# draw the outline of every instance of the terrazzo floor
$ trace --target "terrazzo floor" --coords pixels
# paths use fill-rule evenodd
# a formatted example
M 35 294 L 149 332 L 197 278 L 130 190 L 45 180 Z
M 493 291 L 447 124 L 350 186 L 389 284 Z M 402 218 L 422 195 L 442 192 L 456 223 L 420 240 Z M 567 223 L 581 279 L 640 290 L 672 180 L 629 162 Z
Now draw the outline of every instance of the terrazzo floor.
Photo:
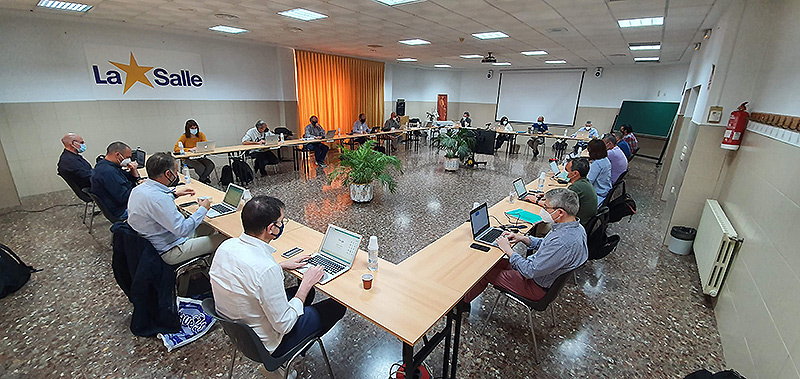
M 484 334 L 480 329 L 497 292 L 490 288 L 472 303 L 472 312 L 463 323 L 458 376 L 465 378 L 680 378 L 702 367 L 715 371 L 726 368 L 711 305 L 702 294 L 693 257 L 672 255 L 661 243 L 665 227 L 654 161 L 634 158 L 626 181 L 629 192 L 636 198 L 639 214 L 610 226 L 609 234 L 621 234 L 622 240 L 617 250 L 603 260 L 590 262 L 578 274 L 578 284 L 568 283 L 554 304 L 556 321 L 553 327 L 548 313 L 535 315 L 534 320 L 542 361 L 536 365 L 525 310 L 512 304 L 498 307 Z M 168 354 L 160 339 L 133 336 L 128 329 L 132 307 L 115 282 L 112 274 L 109 222 L 97 217 L 93 235 L 80 222 L 82 206 L 60 206 L 38 213 L 17 212 L 0 214 L 0 241 L 13 249 L 28 263 L 41 269 L 21 290 L 0 301 L 0 377 L 7 378 L 199 378 L 226 377 L 231 357 L 231 344 L 217 325 L 203 338 Z M 465 221 L 473 201 L 494 203 L 508 197 L 512 180 L 520 176 L 529 182 L 548 166 L 546 159 L 522 155 L 486 157 L 488 166 L 451 173 L 443 172 L 443 156 L 422 145 L 419 152 L 399 150 L 404 172 L 395 176 L 399 184 L 394 195 L 379 188 L 370 204 L 352 204 L 347 188 L 327 184 L 321 168 L 308 174 L 293 172 L 291 162 L 281 163 L 279 173 L 257 178 L 250 191 L 280 197 L 287 205 L 287 216 L 322 232 L 329 222 L 379 239 L 383 258 L 398 263 Z M 396 338 L 350 311 L 341 322 L 323 339 L 337 378 L 387 378 L 392 364 L 401 359 L 401 344 Z M 25 198 L 23 209 L 36 210 L 60 204 L 78 204 L 77 198 L 69 191 Z M 325 378 L 327 374 L 316 346 L 294 366 L 301 378 Z M 233 373 L 236 378 L 261 378 L 257 364 L 239 356 Z M 441 376 L 441 345 L 426 362 Z

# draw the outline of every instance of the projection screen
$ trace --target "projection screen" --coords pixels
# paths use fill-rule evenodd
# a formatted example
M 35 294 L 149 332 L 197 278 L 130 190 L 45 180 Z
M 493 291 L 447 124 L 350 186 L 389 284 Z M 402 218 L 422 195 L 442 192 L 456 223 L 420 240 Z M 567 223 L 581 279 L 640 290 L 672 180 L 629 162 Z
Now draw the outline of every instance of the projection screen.
M 526 71 L 501 71 L 496 112 L 496 119 L 500 119 L 504 115 L 508 117 L 511 122 L 532 123 L 536 121 L 539 115 L 543 115 L 547 124 L 556 125 L 574 125 L 585 70 L 530 70 Z

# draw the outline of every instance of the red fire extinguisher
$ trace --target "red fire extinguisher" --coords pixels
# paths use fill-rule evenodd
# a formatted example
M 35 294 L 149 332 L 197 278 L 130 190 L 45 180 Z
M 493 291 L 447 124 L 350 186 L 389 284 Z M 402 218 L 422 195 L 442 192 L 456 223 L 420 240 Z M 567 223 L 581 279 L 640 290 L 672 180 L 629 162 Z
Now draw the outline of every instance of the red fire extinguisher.
M 731 150 L 738 150 L 741 142 L 741 138 L 747 124 L 749 114 L 746 110 L 746 106 L 747 102 L 745 102 L 740 105 L 736 111 L 732 112 L 721 144 L 721 148 Z

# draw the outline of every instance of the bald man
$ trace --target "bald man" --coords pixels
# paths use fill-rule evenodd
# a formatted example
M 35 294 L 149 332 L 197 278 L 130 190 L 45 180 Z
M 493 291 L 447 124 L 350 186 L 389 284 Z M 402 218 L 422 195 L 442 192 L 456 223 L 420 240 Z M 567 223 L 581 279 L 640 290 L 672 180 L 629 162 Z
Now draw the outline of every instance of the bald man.
M 57 171 L 59 175 L 66 180 L 76 184 L 79 188 L 87 188 L 91 187 L 91 178 L 93 171 L 92 166 L 80 154 L 86 151 L 86 145 L 84 139 L 80 136 L 74 133 L 68 133 L 61 139 L 64 149 L 59 159 Z

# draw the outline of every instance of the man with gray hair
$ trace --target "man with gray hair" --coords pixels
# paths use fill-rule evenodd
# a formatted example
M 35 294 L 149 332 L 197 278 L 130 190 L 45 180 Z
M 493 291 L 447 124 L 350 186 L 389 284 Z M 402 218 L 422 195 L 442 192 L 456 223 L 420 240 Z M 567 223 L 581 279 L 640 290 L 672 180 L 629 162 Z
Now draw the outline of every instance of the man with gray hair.
M 91 178 L 91 190 L 109 213 L 118 219 L 126 219 L 128 201 L 131 191 L 138 182 L 139 178 L 137 162 L 131 160 L 132 150 L 127 144 L 119 141 L 110 144 L 107 148 L 107 153 L 104 158 L 97 163 Z
M 586 231 L 575 218 L 579 208 L 578 196 L 573 191 L 563 188 L 558 188 L 547 191 L 540 211 L 543 221 L 551 225 L 552 229 L 544 238 L 537 238 L 505 231 L 497 240 L 498 246 L 510 259 L 501 261 L 467 293 L 458 307 L 463 310 L 469 309 L 469 303 L 481 293 L 489 283 L 502 287 L 533 301 L 537 301 L 543 298 L 557 277 L 581 266 L 588 258 Z M 526 258 L 514 252 L 511 245 L 521 242 L 528 247 L 528 257 Z
M 606 146 L 608 158 L 611 164 L 611 184 L 616 183 L 616 182 L 622 173 L 628 170 L 628 160 L 625 154 L 617 145 L 617 139 L 612 133 L 608 133 L 603 136 L 603 140 Z
M 245 134 L 242 139 L 242 145 L 266 145 L 266 136 L 273 136 L 274 134 L 270 132 L 266 123 L 262 120 L 258 120 L 253 128 L 250 128 Z M 267 175 L 265 168 L 267 164 L 275 164 L 279 163 L 279 159 L 270 151 L 254 151 L 249 153 L 254 157 L 256 170 L 260 172 L 263 177 Z

